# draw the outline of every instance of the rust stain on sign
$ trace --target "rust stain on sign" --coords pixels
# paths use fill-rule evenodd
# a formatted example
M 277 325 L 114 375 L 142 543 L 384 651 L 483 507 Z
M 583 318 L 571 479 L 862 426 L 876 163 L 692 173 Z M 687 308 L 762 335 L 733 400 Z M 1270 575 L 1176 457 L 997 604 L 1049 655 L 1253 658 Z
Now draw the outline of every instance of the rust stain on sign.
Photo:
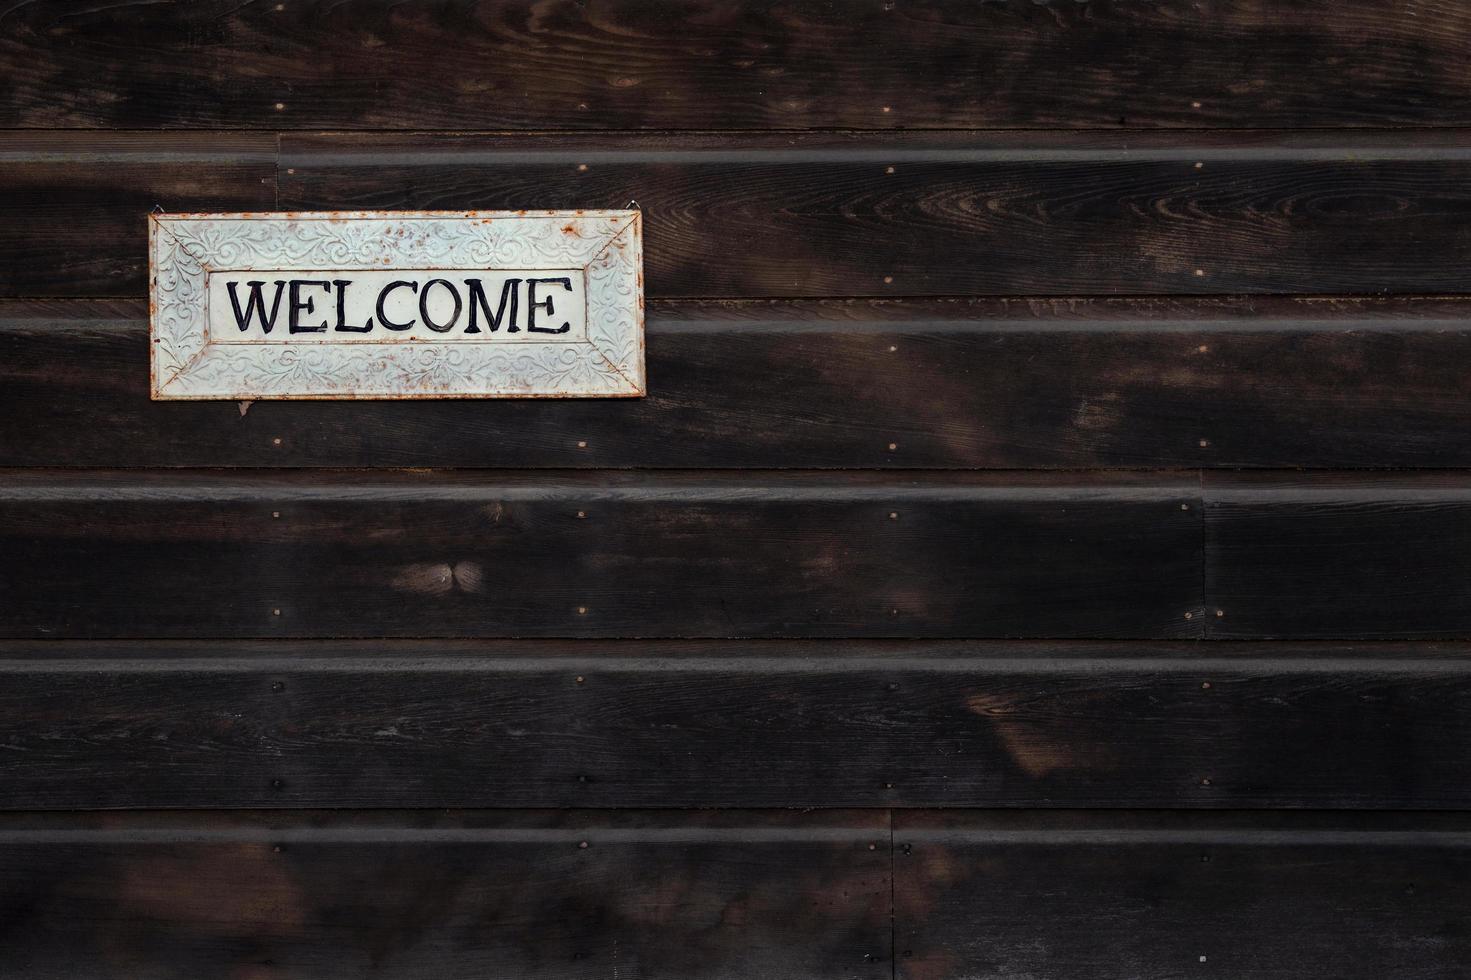
M 485 397 L 635 397 L 645 394 L 641 222 L 637 210 L 492 212 L 367 212 L 150 215 L 151 388 L 154 399 L 363 399 Z

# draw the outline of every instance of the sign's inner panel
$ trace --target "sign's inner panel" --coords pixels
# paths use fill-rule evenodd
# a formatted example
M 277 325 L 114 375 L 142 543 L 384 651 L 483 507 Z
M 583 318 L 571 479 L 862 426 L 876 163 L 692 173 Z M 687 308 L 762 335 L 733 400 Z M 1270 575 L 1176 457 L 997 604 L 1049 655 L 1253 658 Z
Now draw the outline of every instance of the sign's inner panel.
M 515 343 L 585 340 L 587 319 L 585 269 L 483 270 L 468 269 L 370 270 L 211 271 L 207 276 L 208 327 L 210 343 L 394 343 L 409 340 L 444 342 Z

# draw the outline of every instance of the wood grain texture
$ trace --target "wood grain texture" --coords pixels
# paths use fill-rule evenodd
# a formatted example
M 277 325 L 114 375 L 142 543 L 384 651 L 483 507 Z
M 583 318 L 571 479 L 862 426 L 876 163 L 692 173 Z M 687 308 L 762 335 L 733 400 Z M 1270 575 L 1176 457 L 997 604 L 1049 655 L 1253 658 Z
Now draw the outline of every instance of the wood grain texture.
M 1206 599 L 1224 615 L 1208 617 L 1210 636 L 1415 638 L 1471 636 L 1471 583 L 1465 574 L 1471 549 L 1471 481 L 1460 474 L 1427 472 L 1394 474 L 1206 474 Z
M 12 471 L 0 476 L 1 634 L 11 637 L 656 636 L 1187 636 L 1201 632 L 1199 481 L 1192 475 L 932 475 L 728 473 L 277 473 Z
M 712 807 L 793 806 L 1466 808 L 1471 805 L 1471 649 L 1467 645 L 752 641 L 522 641 L 0 642 L 0 809 L 227 807 Z
M 1468 125 L 1471 85 L 1463 54 L 1471 42 L 1471 15 L 1454 0 L 1427 0 L 1407 9 L 1370 0 L 1128 3 L 1123 0 L 1058 3 L 927 0 L 911 3 L 740 2 L 512 0 L 385 5 L 377 3 L 176 2 L 122 8 L 70 0 L 7 10 L 0 47 L 0 125 L 12 127 L 158 127 L 543 129 L 1068 128 Z
M 195 814 L 150 813 L 0 818 L 0 969 L 9 980 L 110 976 L 170 980 L 200 978 L 520 978 L 562 980 L 614 975 L 652 978 L 847 977 L 874 980 L 891 977 L 888 815 L 848 813 L 453 813 L 419 811 L 391 813 Z
M 1307 977 L 1431 980 L 1457 975 L 1471 952 L 1471 827 L 1463 816 L 1434 818 L 1421 814 L 1330 816 L 1308 814 L 970 813 L 895 814 L 895 940 L 897 976 L 909 980 L 1018 977 L 1076 978 L 1110 976 L 1157 980 L 1196 976 L 1226 976 L 1286 980 Z
M 647 288 L 650 297 L 771 297 L 964 295 L 1335 293 L 1452 293 L 1462 291 L 1471 254 L 1471 145 L 1463 132 L 1413 134 L 1235 134 L 1141 135 L 1054 133 L 799 134 L 734 137 L 730 134 L 547 136 L 372 135 L 282 137 L 280 202 L 283 208 L 573 208 L 638 206 L 644 212 Z
M 6 258 L 0 269 L 0 296 L 143 296 L 148 276 L 146 216 L 152 209 L 212 211 L 271 210 L 276 204 L 276 139 L 268 135 L 232 134 L 60 134 L 0 133 L 0 251 Z M 5 82 L 0 82 L 0 105 L 6 105 Z
M 156 205 L 171 210 L 625 207 L 633 200 L 645 213 L 648 296 L 726 298 L 857 296 L 1314 293 L 1455 293 L 1463 289 L 1463 270 L 1471 259 L 1471 142 L 1461 131 L 1385 134 L 1193 134 L 1124 137 L 1116 134 L 994 133 L 731 135 L 677 134 L 463 136 L 426 134 L 283 137 L 278 196 L 266 136 L 67 133 L 9 136 L 0 157 L 0 242 L 14 258 L 0 274 L 0 296 L 136 296 L 145 291 L 144 217 Z
M 489 467 L 1038 468 L 1471 466 L 1471 393 L 1463 366 L 1471 360 L 1471 303 L 1461 300 L 1256 298 L 1212 299 L 655 302 L 648 311 L 649 397 L 636 400 L 361 402 L 153 402 L 148 399 L 146 309 L 140 301 L 0 302 L 0 465 L 107 467 Z

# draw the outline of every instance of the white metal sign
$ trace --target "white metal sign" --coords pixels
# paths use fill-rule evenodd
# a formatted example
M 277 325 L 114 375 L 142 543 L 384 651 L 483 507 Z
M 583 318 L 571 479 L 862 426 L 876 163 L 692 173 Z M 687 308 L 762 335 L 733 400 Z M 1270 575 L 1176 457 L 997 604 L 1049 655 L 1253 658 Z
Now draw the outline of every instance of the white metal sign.
M 638 211 L 370 212 L 152 215 L 150 219 L 152 394 L 155 399 L 542 397 L 625 397 L 645 394 L 641 222 Z

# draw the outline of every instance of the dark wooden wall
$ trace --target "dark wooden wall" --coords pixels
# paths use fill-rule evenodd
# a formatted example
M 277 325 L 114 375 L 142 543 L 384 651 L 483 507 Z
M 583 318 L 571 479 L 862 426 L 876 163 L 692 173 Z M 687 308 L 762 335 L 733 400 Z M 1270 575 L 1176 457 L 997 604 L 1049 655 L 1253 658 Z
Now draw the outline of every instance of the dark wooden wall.
M 1451 978 L 1471 963 L 1471 14 L 1460 1 L 851 0 L 470 0 L 97 3 L 57 0 L 0 7 L 0 734 L 0 976 L 8 978 L 876 978 Z M 147 398 L 145 215 L 151 210 L 623 207 L 645 212 L 650 396 L 642 401 L 153 403 Z

